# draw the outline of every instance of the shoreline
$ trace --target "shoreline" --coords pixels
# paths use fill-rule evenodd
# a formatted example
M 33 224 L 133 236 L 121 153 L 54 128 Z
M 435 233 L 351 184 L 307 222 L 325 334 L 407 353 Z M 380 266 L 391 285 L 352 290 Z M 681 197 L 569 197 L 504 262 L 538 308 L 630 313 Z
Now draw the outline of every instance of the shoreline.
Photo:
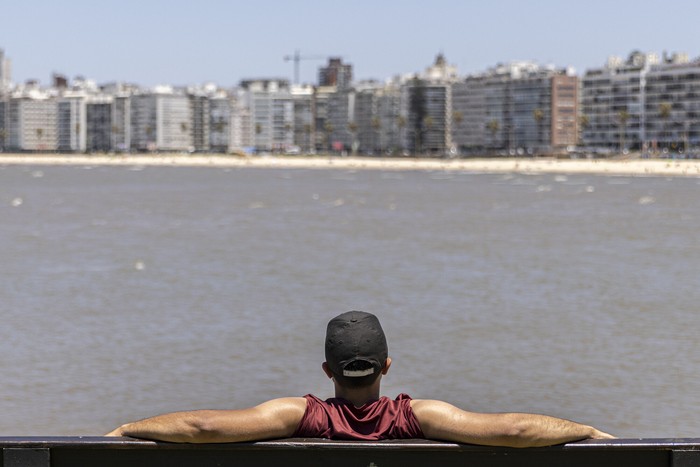
M 546 158 L 536 159 L 514 158 L 491 158 L 447 159 L 353 157 L 327 156 L 253 156 L 245 157 L 234 155 L 204 154 L 156 154 L 98 155 L 70 154 L 24 154 L 0 153 L 0 165 L 63 165 L 146 166 L 252 168 L 376 170 L 385 171 L 404 171 L 411 170 L 484 173 L 556 174 L 586 174 L 624 176 L 665 176 L 700 177 L 700 160 L 648 159 L 613 160 L 609 159 L 562 159 Z

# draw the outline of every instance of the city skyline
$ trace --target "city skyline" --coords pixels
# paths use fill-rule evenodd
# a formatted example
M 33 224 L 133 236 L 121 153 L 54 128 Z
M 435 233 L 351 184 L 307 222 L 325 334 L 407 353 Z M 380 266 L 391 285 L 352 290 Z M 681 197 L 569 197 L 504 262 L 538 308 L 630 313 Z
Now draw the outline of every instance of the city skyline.
M 213 82 L 222 86 L 235 86 L 243 79 L 266 77 L 294 79 L 294 64 L 282 58 L 300 51 L 302 57 L 314 56 L 300 62 L 300 81 L 315 84 L 319 67 L 326 64 L 328 57 L 336 56 L 353 65 L 356 79 L 386 79 L 396 75 L 420 72 L 430 65 L 437 53 L 444 53 L 449 63 L 456 66 L 460 75 L 477 73 L 500 63 L 523 60 L 574 68 L 580 76 L 586 69 L 602 67 L 609 55 L 625 56 L 632 50 L 661 53 L 686 52 L 693 58 L 698 56 L 693 43 L 694 19 L 700 11 L 700 4 L 687 0 L 664 1 L 590 1 L 584 6 L 549 0 L 528 3 L 505 0 L 483 3 L 436 0 L 427 7 L 421 2 L 392 0 L 375 4 L 362 0 L 348 4 L 319 5 L 306 0 L 268 3 L 264 8 L 246 3 L 205 0 L 195 6 L 183 1 L 154 1 L 138 3 L 132 0 L 96 2 L 73 0 L 68 6 L 41 0 L 28 5 L 17 2 L 0 3 L 0 13 L 5 20 L 0 31 L 0 46 L 12 63 L 12 81 L 18 84 L 34 78 L 47 85 L 53 72 L 72 78 L 79 75 L 99 83 L 115 81 L 131 82 L 146 86 L 161 84 L 187 85 Z

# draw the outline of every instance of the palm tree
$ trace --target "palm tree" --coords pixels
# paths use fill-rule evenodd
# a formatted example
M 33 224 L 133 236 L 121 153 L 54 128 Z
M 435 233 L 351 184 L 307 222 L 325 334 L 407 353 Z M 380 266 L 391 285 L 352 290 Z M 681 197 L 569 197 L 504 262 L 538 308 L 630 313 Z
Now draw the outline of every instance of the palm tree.
M 666 138 L 667 136 L 670 141 L 670 136 L 668 133 L 668 121 L 670 120 L 672 109 L 672 104 L 668 102 L 663 102 L 659 104 L 659 117 L 664 120 L 664 124 L 663 137 Z
M 383 151 L 382 139 L 381 128 L 382 130 L 381 120 L 376 116 L 371 119 L 371 126 L 374 131 L 374 141 L 375 139 L 374 149 L 379 151 L 380 155 Z M 378 138 L 378 144 L 377 140 Z
M 498 120 L 494 119 L 492 120 L 491 120 L 486 124 L 486 128 L 491 132 L 492 140 L 492 144 L 495 148 L 495 141 L 496 135 L 498 132 L 500 128 L 500 123 Z
M 452 116 L 452 121 L 453 125 L 451 125 L 451 137 L 453 142 L 457 141 L 462 138 L 456 138 L 455 131 L 460 127 L 463 120 L 463 113 L 460 111 L 453 111 Z
M 424 116 L 422 124 L 420 142 L 421 150 L 422 152 L 425 145 L 426 140 L 430 141 L 428 137 L 434 125 L 434 121 L 433 117 L 429 116 Z
M 303 125 L 303 130 L 305 137 L 305 142 L 306 150 L 307 152 L 311 152 L 312 147 L 311 146 L 311 141 L 312 125 L 307 123 Z
M 283 150 L 287 147 L 289 140 L 290 135 L 292 138 L 292 146 L 294 143 L 294 136 L 292 132 L 293 127 L 291 123 L 285 123 L 283 129 L 284 127 L 284 138 L 281 149 Z
M 331 135 L 334 131 L 334 127 L 330 122 L 326 122 L 324 126 L 324 130 L 326 142 L 327 149 L 330 153 L 331 149 Z
M 582 114 L 579 118 L 579 125 L 580 129 L 578 138 L 579 144 L 582 144 L 583 140 L 583 130 L 587 129 L 588 128 L 590 124 L 590 120 L 588 116 L 584 114 Z
M 536 122 L 537 128 L 537 144 L 543 147 L 544 143 L 542 140 L 542 126 L 541 124 L 544 119 L 545 115 L 543 110 L 539 108 L 533 109 L 533 117 Z
M 396 120 L 397 125 L 399 130 L 399 142 L 402 143 L 403 141 L 403 131 L 406 126 L 407 122 L 406 117 L 403 115 L 399 115 Z M 401 149 L 405 149 L 405 146 L 404 148 Z
M 42 139 L 44 132 L 43 128 L 38 128 L 36 129 L 36 133 L 38 140 L 38 148 L 39 150 L 43 150 L 43 146 Z

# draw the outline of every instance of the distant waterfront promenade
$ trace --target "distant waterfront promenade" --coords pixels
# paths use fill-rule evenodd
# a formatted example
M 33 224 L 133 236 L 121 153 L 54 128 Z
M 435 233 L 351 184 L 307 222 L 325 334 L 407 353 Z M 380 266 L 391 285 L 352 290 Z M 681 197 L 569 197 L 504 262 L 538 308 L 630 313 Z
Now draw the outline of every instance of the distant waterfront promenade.
M 412 170 L 499 173 L 581 173 L 624 176 L 677 176 L 700 177 L 700 160 L 660 159 L 633 159 L 629 160 L 601 159 L 507 158 L 486 158 L 452 159 L 345 157 L 335 156 L 232 156 L 213 154 L 198 154 L 194 155 L 174 154 L 85 155 L 65 154 L 9 154 L 0 154 L 0 165 L 126 165 L 196 167 L 275 168 L 369 170 L 380 170 L 397 171 Z

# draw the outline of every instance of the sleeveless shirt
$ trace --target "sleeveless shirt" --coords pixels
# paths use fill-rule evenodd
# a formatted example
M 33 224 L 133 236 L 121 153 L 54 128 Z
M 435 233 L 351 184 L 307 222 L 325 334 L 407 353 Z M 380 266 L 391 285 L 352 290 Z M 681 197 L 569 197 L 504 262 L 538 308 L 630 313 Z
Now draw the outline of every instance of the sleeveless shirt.
M 356 407 L 349 401 L 339 398 L 331 398 L 324 401 L 308 393 L 305 397 L 307 404 L 305 413 L 293 436 L 303 438 L 325 438 L 339 440 L 355 440 L 372 441 L 388 439 L 424 438 L 423 433 L 410 405 L 411 398 L 405 394 L 401 394 L 394 400 L 384 397 L 367 403 L 360 407 Z

